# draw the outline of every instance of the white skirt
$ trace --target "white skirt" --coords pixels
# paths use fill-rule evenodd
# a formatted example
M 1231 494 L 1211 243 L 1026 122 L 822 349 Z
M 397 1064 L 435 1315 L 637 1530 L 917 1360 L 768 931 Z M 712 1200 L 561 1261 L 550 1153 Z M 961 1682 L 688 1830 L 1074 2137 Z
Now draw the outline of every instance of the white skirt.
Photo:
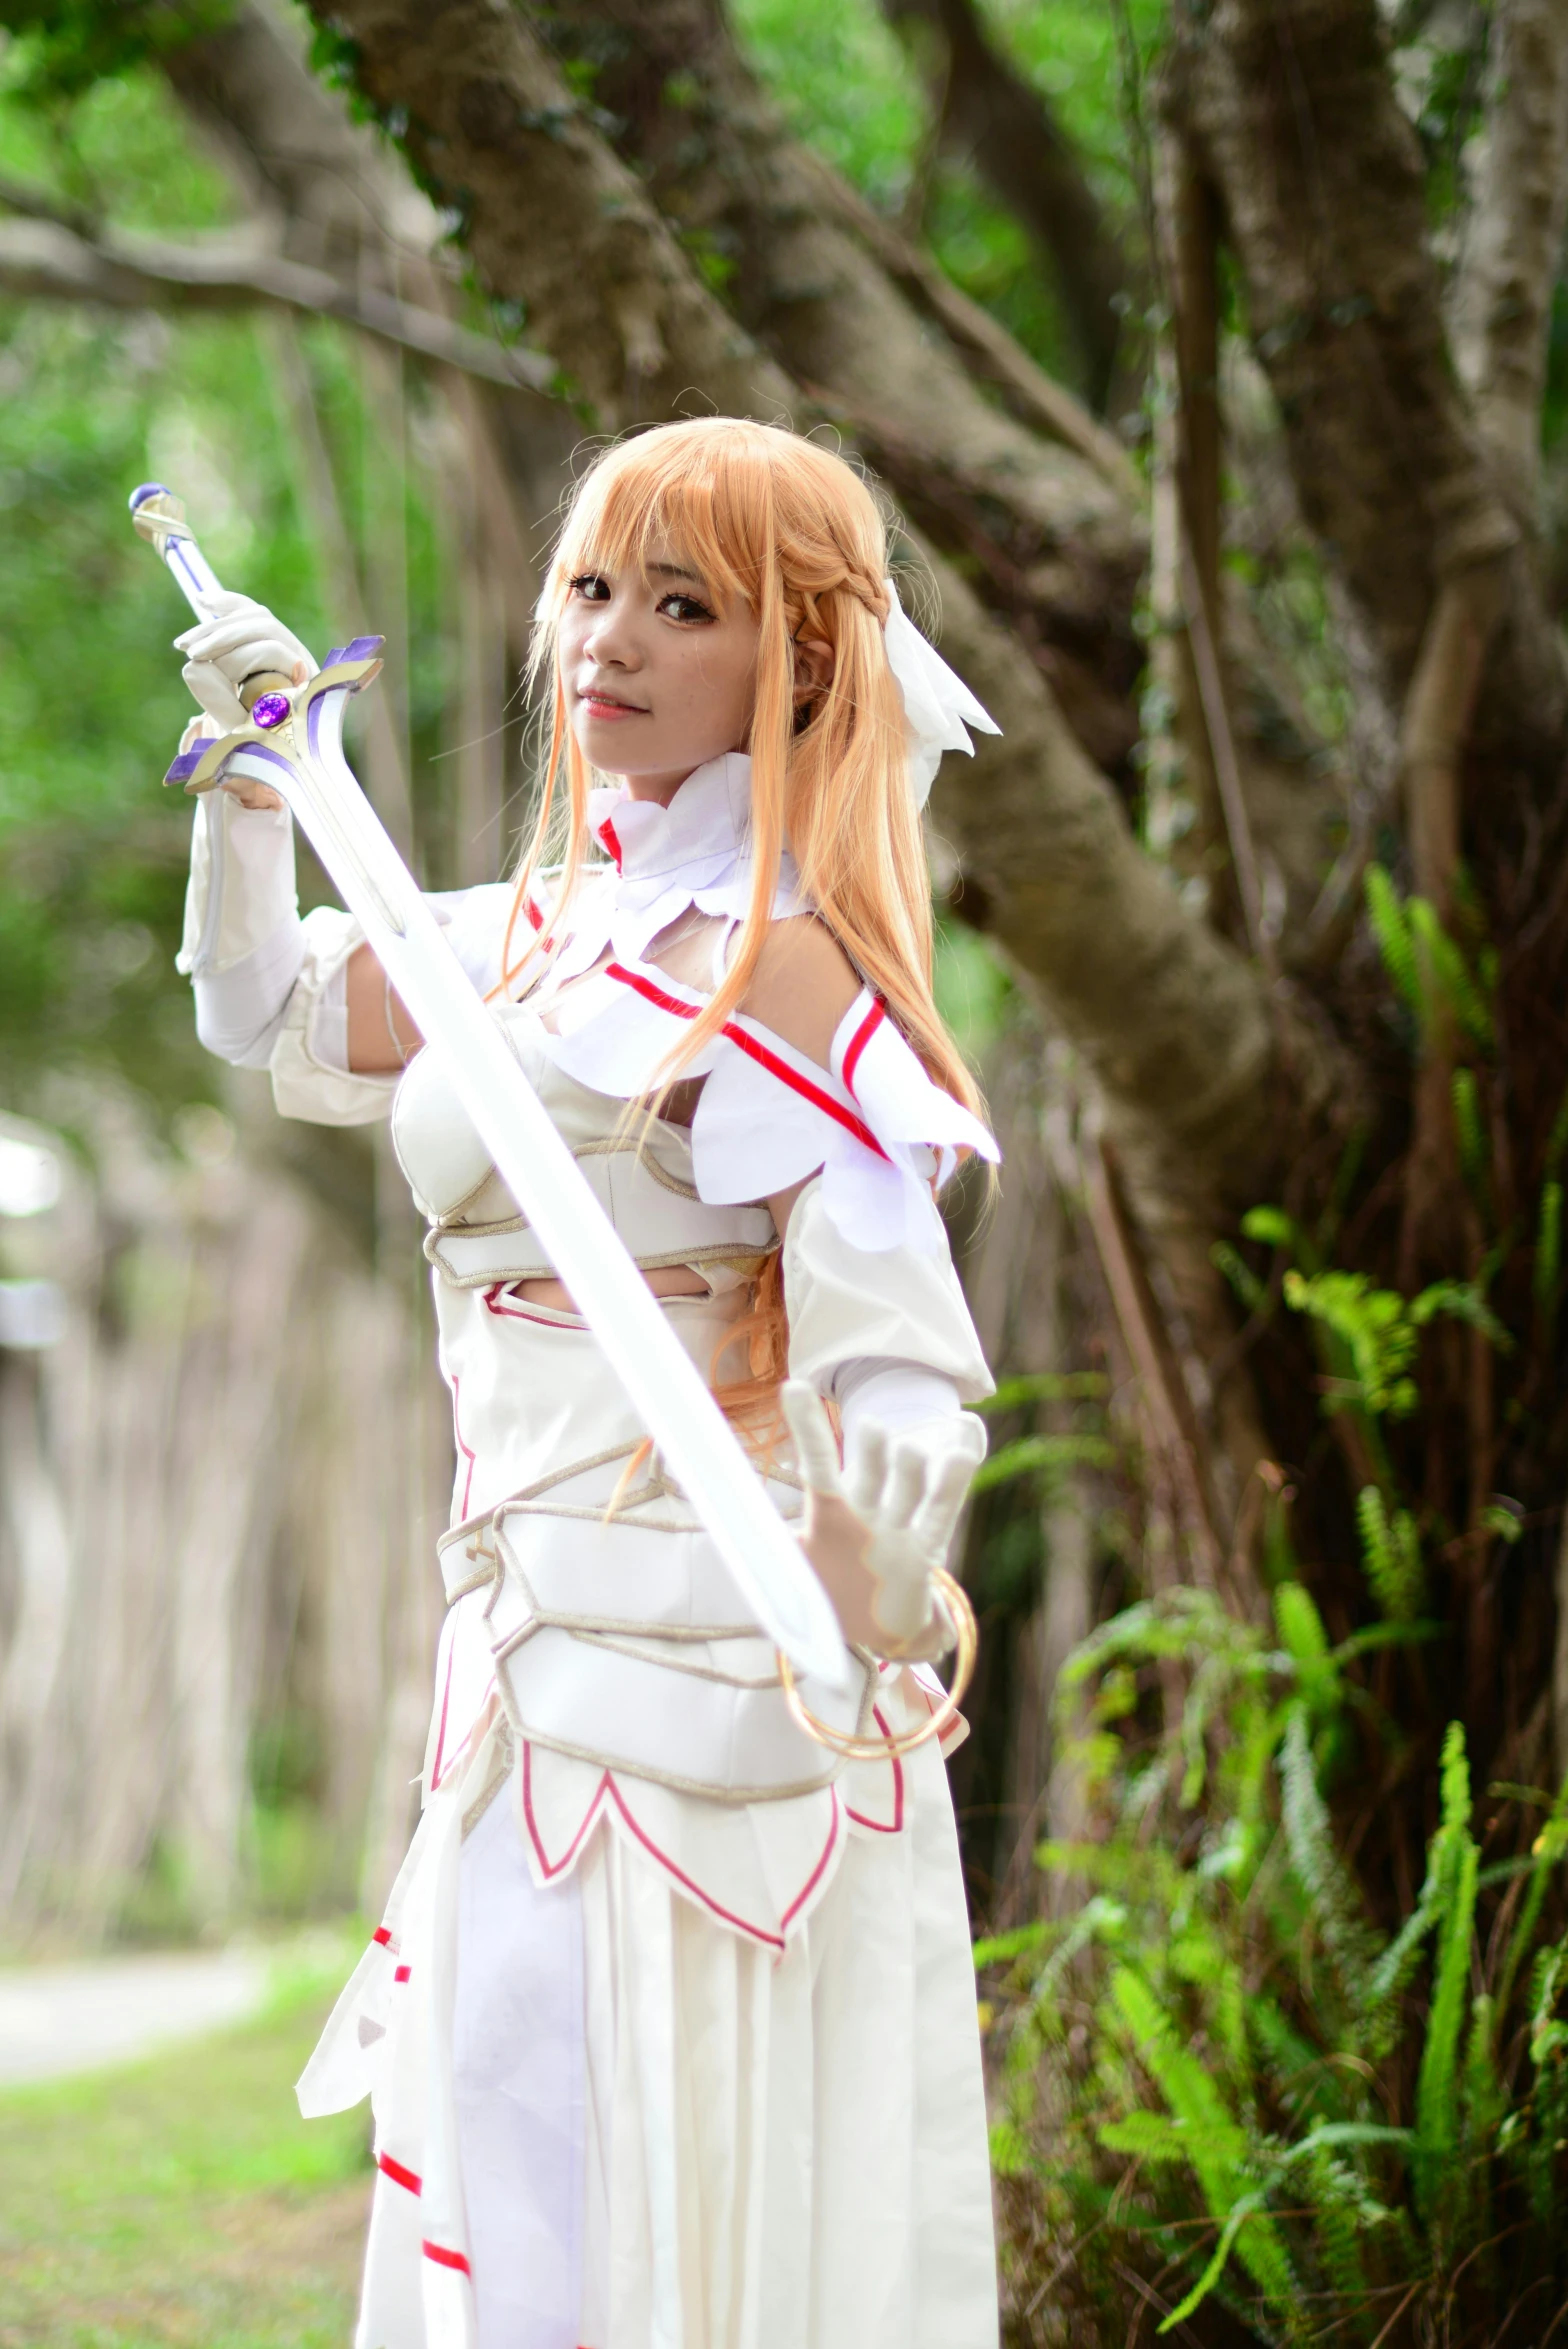
M 412 1874 L 386 2024 L 367 2018 L 375 1999 L 351 1985 L 300 2089 L 307 2109 L 327 2109 L 346 2094 L 341 2024 L 375 2050 L 379 2164 L 357 2349 L 995 2349 L 998 2333 L 988 2149 L 968 1925 L 945 1766 L 929 1746 L 910 1758 L 908 1824 L 896 1835 L 851 1833 L 835 1878 L 780 1954 L 729 1929 L 691 1899 L 604 1813 L 570 1877 L 536 1885 L 509 1793 L 494 1799 L 463 1841 L 459 1807 L 436 1800 L 424 1824 L 431 1841 Z

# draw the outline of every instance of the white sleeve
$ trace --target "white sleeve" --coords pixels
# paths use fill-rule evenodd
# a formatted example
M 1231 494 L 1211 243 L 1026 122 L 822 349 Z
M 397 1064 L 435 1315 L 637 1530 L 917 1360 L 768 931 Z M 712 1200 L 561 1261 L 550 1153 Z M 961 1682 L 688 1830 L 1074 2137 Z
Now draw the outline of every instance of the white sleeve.
M 176 966 L 192 979 L 198 1037 L 206 1049 L 238 1066 L 266 1067 L 303 957 L 303 934 L 296 902 L 292 822 L 287 810 L 248 809 L 221 787 L 201 795 L 196 808 L 183 940 Z
M 855 1358 L 840 1364 L 834 1375 L 831 1393 L 838 1404 L 846 1451 L 865 1425 L 875 1424 L 895 1436 L 910 1428 L 924 1428 L 958 1419 L 963 1401 L 952 1378 L 909 1362 L 891 1362 L 874 1358 Z
M 868 1363 L 884 1374 L 891 1367 L 944 1382 L 962 1405 L 982 1400 L 995 1389 L 947 1248 L 932 1249 L 922 1239 L 869 1250 L 844 1237 L 825 1200 L 823 1179 L 817 1176 L 802 1191 L 790 1215 L 781 1253 L 789 1336 L 789 1374 L 809 1381 L 822 1394 L 838 1391 L 853 1412 L 856 1386 Z M 867 1404 L 863 1416 L 883 1417 Z M 890 1400 L 895 1390 L 883 1389 L 881 1399 Z
M 372 1123 L 388 1115 L 400 1073 L 366 1074 L 348 1068 L 346 986 L 347 963 L 364 939 L 358 922 L 341 908 L 323 907 L 313 910 L 301 923 L 302 947 L 300 967 L 278 1025 L 269 1060 L 275 1104 L 281 1115 L 322 1124 L 344 1126 Z

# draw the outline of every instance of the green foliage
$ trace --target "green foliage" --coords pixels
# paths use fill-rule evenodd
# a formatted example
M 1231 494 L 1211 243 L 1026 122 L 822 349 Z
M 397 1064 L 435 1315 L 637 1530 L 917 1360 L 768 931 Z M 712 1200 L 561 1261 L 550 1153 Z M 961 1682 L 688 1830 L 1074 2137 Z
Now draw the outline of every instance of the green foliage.
M 19 36 L 8 70 L 13 88 L 35 105 L 77 97 L 107 78 L 156 59 L 227 22 L 234 13 L 235 0 L 0 0 L 0 28 Z
M 170 478 L 182 492 L 220 574 L 283 610 L 308 643 L 322 647 L 346 617 L 326 609 L 265 325 L 246 316 L 200 316 L 173 321 L 0 301 L 0 1095 L 10 1107 L 38 1106 L 61 1072 L 112 1070 L 166 1114 L 210 1092 L 218 1071 L 194 1041 L 188 989 L 172 969 L 181 919 L 191 806 L 159 783 L 192 705 L 170 643 L 189 615 L 126 521 L 126 494 L 141 479 Z M 232 217 L 230 190 L 198 152 L 159 75 L 147 65 L 106 73 L 78 95 L 36 102 L 26 39 L 0 55 L 0 172 L 136 228 L 185 234 Z M 429 766 L 457 675 L 434 490 L 414 468 L 407 498 L 411 607 L 409 696 L 420 812 L 437 816 L 447 770 Z M 352 533 L 365 537 L 390 488 L 364 397 L 355 345 L 327 326 L 302 338 Z M 47 11 L 57 32 L 85 38 L 91 12 Z M 323 889 L 307 858 L 301 876 L 307 897 Z M 133 9 L 121 29 L 128 41 L 147 30 Z
M 1358 1494 L 1357 1513 L 1367 1583 L 1382 1615 L 1392 1622 L 1412 1622 L 1420 1611 L 1424 1596 L 1424 1577 L 1418 1528 L 1412 1512 L 1401 1508 L 1390 1511 L 1378 1486 L 1367 1486 Z
M 1450 2340 L 1491 2338 L 1464 2322 L 1496 2323 L 1526 2290 L 1568 2292 L 1568 1934 L 1563 1934 L 1568 1785 L 1526 1859 L 1489 1878 L 1473 1827 L 1464 1736 L 1456 1723 L 1443 1744 L 1439 1812 L 1419 1895 L 1391 1932 L 1374 1920 L 1342 1853 L 1358 1642 L 1332 1647 L 1308 1594 L 1294 1583 L 1276 1592 L 1274 1637 L 1233 1617 L 1213 1595 L 1175 1589 L 1100 1628 L 1069 1664 L 1060 1704 L 1080 1724 L 1063 1757 L 1096 1824 L 1094 1840 L 1040 1850 L 1058 1885 L 1057 1921 L 977 1953 L 998 1971 L 994 2027 L 1005 2080 L 1001 2190 L 1011 2244 L 1047 2243 L 1058 2321 L 1109 2349 L 1151 2297 L 1167 2333 L 1222 2305 L 1228 2342 L 1372 2342 L 1401 2301 L 1412 2309 L 1412 2340 L 1442 2316 Z M 1015 2247 L 1008 2294 L 1025 2305 L 1042 2281 Z M 1061 1920 L 1064 1886 L 1077 1877 L 1093 1890 L 1077 1914 Z
M 1368 868 L 1364 888 L 1370 926 L 1389 978 L 1424 1035 L 1440 1025 L 1452 1028 L 1466 1043 L 1484 1054 L 1494 1051 L 1496 1039 L 1491 999 L 1495 977 L 1494 960 L 1481 939 L 1472 963 L 1427 900 L 1414 896 L 1402 902 L 1387 871 L 1375 863 Z

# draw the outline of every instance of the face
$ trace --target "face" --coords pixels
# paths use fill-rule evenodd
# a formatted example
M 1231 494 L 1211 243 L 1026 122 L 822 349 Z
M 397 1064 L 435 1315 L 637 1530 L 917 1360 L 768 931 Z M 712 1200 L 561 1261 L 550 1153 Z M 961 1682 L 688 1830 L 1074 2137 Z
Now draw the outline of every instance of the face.
M 650 550 L 646 571 L 588 572 L 573 578 L 559 627 L 559 662 L 573 733 L 585 757 L 598 771 L 625 779 L 633 796 L 667 801 L 695 768 L 746 743 L 752 719 L 759 634 L 756 619 L 739 596 L 723 606 L 678 547 L 657 543 Z

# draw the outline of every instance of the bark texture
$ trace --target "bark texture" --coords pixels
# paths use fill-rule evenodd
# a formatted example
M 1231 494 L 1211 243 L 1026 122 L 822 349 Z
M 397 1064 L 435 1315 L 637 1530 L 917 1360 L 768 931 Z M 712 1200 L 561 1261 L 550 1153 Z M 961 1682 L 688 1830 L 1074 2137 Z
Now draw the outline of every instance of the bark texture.
M 1522 522 L 1534 527 L 1549 319 L 1568 202 L 1568 4 L 1563 0 L 1498 0 L 1492 19 L 1487 116 L 1453 315 L 1455 362 L 1474 403 L 1478 427 L 1506 493 Z
M 948 564 L 936 561 L 947 649 L 1001 723 L 1005 737 L 942 778 L 935 810 L 965 869 L 970 909 L 1011 953 L 1110 1087 L 1175 1157 L 1218 1165 L 1250 1197 L 1272 1144 L 1272 1028 L 1257 973 L 1186 908 L 1135 844 L 1117 796 L 1076 738 L 1037 660 Z M 441 196 L 467 191 L 470 247 L 493 293 L 527 303 L 531 333 L 614 417 L 627 383 L 622 350 L 605 339 L 605 310 L 635 284 L 634 308 L 660 316 L 660 369 L 640 382 L 640 415 L 670 414 L 689 391 L 730 412 L 758 412 L 757 383 L 783 387 L 775 413 L 803 406 L 787 376 L 742 334 L 695 275 L 633 174 L 611 155 L 519 18 L 488 0 L 455 0 L 415 13 L 388 0 L 345 0 L 331 17 L 357 44 L 356 80 L 379 109 L 406 124 L 405 143 Z M 1137 540 L 1105 478 L 992 407 L 844 227 L 821 210 L 820 183 L 754 93 L 728 84 L 706 111 L 707 138 L 680 185 L 704 189 L 702 226 L 724 217 L 744 244 L 745 315 L 806 381 L 861 411 L 898 402 L 900 453 L 918 447 L 926 484 L 941 464 L 1059 532 L 1064 594 L 1095 601 L 1088 538 L 1103 529 L 1126 553 Z M 716 20 L 680 0 L 680 18 L 644 8 L 638 21 L 638 87 L 663 89 L 665 65 L 678 55 L 699 83 L 722 39 Z M 569 110 L 556 135 L 510 117 L 502 137 L 500 93 L 551 91 Z M 648 146 L 637 151 L 655 193 L 674 162 L 653 150 L 679 126 L 649 117 Z M 634 134 L 636 93 L 599 81 Z M 547 221 L 589 219 L 582 243 L 551 238 Z M 856 437 L 876 462 L 887 446 L 856 412 Z M 936 513 L 963 544 L 940 498 L 912 499 L 918 520 Z M 599 12 L 625 46 L 611 51 L 630 72 L 630 32 Z M 601 189 L 617 188 L 613 219 L 597 210 Z M 666 297 L 669 269 L 686 273 L 679 297 Z M 722 44 L 713 71 L 742 71 Z M 476 75 L 492 96 L 478 105 Z
M 1427 244 L 1423 169 L 1415 135 L 1396 101 L 1376 0 L 1221 0 L 1212 8 L 1178 5 L 1166 98 L 1223 205 L 1226 231 L 1245 285 L 1249 332 L 1277 400 L 1300 508 L 1363 618 L 1396 703 L 1412 677 L 1436 584 L 1451 572 L 1507 554 L 1520 534 L 1493 480 L 1448 353 L 1438 273 Z M 1527 564 L 1511 557 L 1507 601 L 1477 718 L 1480 741 L 1509 768 L 1509 792 L 1551 789 L 1559 770 L 1566 690 L 1557 639 Z

